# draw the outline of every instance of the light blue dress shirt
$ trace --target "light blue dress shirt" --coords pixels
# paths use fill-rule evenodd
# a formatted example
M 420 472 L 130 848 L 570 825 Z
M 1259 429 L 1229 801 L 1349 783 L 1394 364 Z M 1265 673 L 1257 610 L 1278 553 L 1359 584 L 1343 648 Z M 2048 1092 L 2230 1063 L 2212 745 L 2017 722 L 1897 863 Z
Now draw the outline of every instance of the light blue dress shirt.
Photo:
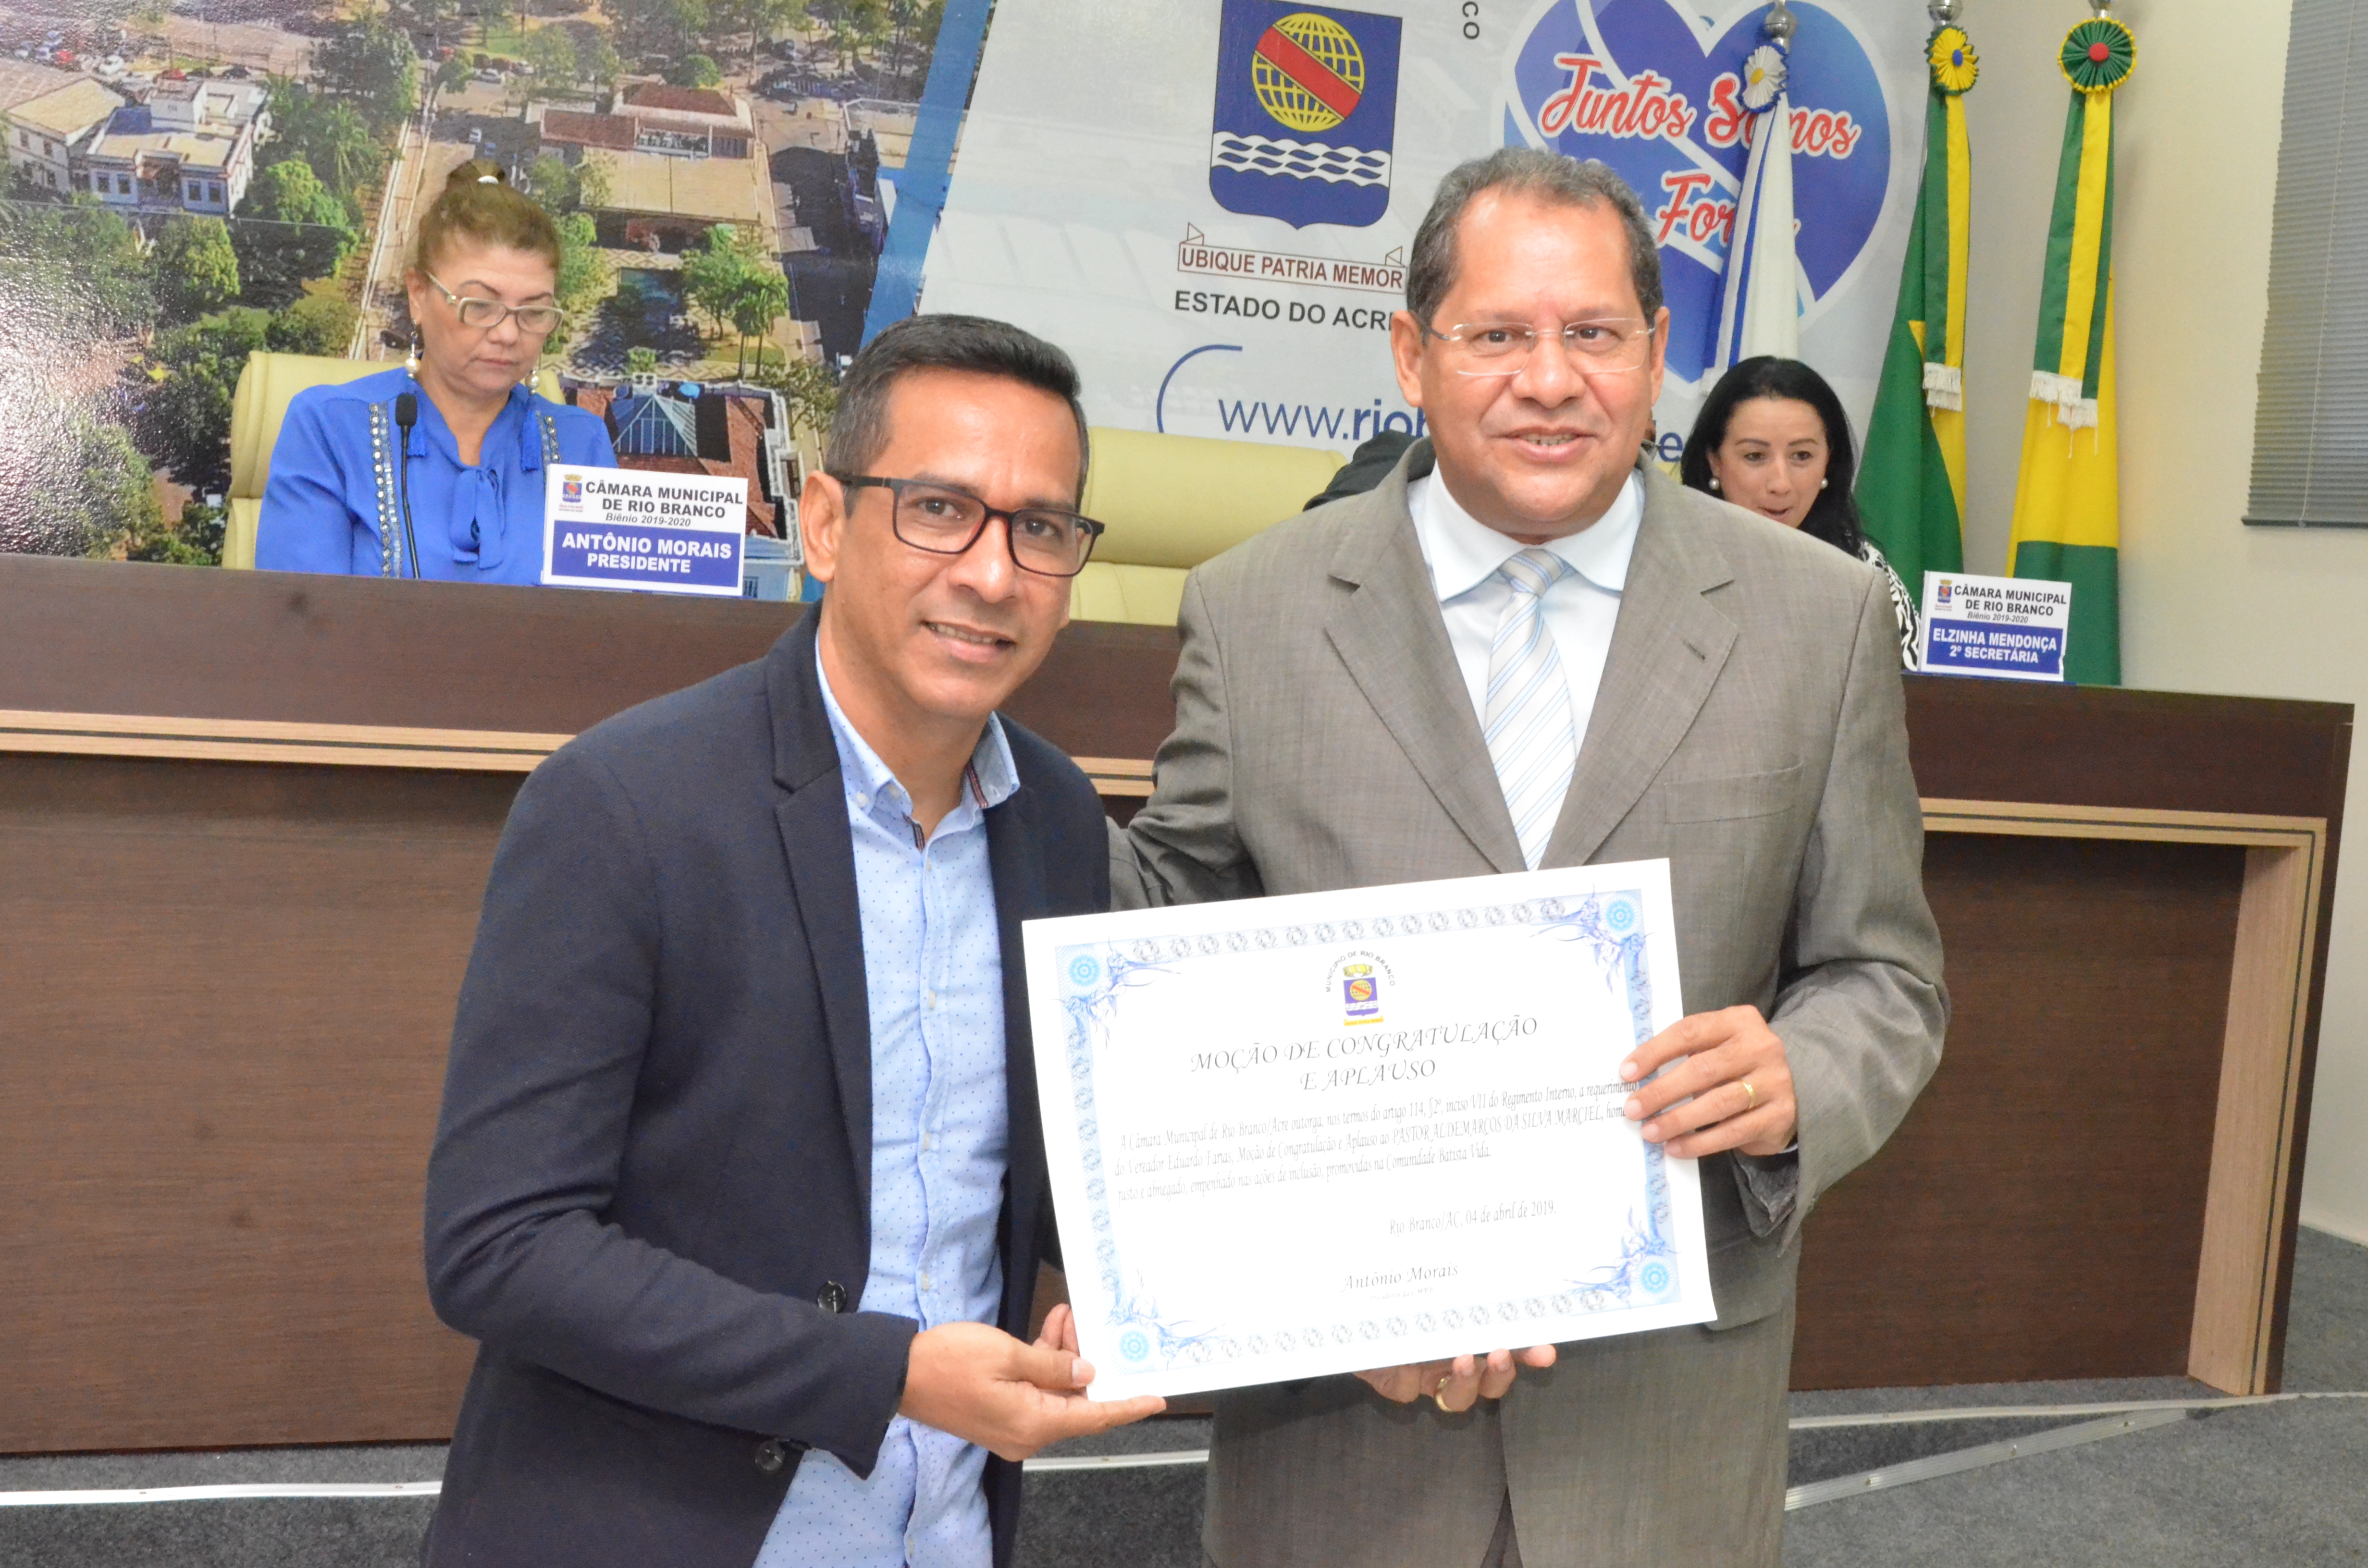
M 618 462 L 603 420 L 581 408 L 552 403 L 524 387 L 516 388 L 483 438 L 477 464 L 463 464 L 450 426 L 405 369 L 398 368 L 343 383 L 306 388 L 290 401 L 274 447 L 258 523 L 256 564 L 261 569 L 367 575 L 382 575 L 381 479 L 372 433 L 372 407 L 387 409 L 389 450 L 402 437 L 392 422 L 393 401 L 406 392 L 418 397 L 407 465 L 397 464 L 396 481 L 407 480 L 418 575 L 430 579 L 533 585 L 541 581 L 546 486 L 541 418 L 549 417 L 563 463 L 614 468 Z M 409 551 L 402 551 L 394 575 L 414 575 Z
M 870 1273 L 859 1310 L 914 1317 L 925 1329 L 953 1321 L 995 1322 L 1004 1277 L 996 1243 L 1008 1149 L 1003 975 L 985 812 L 1017 790 L 1016 769 L 1000 723 L 991 716 L 972 759 L 961 801 L 923 845 L 905 790 L 850 724 L 823 675 L 821 685 L 837 747 L 853 842 L 871 1028 L 872 1153 Z M 873 1473 L 860 1481 L 837 1459 L 819 1449 L 806 1452 L 756 1563 L 762 1568 L 987 1568 L 993 1545 L 983 1483 L 985 1449 L 899 1416 L 891 1421 Z

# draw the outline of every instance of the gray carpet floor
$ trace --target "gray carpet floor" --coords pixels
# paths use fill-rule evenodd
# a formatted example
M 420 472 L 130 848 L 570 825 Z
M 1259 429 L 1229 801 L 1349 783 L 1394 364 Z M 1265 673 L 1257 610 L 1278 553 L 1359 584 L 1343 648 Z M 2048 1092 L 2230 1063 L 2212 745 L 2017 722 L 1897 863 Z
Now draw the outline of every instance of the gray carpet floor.
M 2223 1410 L 2146 1431 L 1796 1510 L 1787 1517 L 1787 1568 L 1896 1568 L 1899 1565 L 2194 1568 L 2368 1564 L 2368 1399 L 2324 1398 Z M 416 1562 L 430 1499 L 261 1500 L 0 1508 L 0 1568 L 406 1568 Z M 1019 1568 L 1201 1568 L 1198 1541 L 1204 1469 L 1180 1466 L 1030 1472 L 1019 1554 Z M 440 1475 L 443 1450 L 435 1445 L 0 1459 L 0 1493 L 244 1483 L 428 1481 Z M 2286 1390 L 2315 1394 L 2368 1392 L 2368 1248 L 2305 1230 L 2299 1244 L 2286 1352 Z M 2016 1415 L 1795 1429 L 1789 1478 L 1795 1486 L 2083 1422 L 2085 1415 Z M 2177 1378 L 1850 1391 L 1793 1395 L 1795 1418 L 2215 1397 L 2206 1386 Z M 1207 1422 L 1178 1418 L 1150 1423 L 1057 1452 L 1146 1453 L 1206 1448 Z

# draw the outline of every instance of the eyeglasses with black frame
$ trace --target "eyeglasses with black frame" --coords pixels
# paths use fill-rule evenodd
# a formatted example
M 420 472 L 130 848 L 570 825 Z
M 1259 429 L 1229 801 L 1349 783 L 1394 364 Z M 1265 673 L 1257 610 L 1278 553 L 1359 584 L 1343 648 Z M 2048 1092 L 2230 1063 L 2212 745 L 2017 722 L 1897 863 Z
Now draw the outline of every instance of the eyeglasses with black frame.
M 833 473 L 831 477 L 848 489 L 879 488 L 892 492 L 892 528 L 900 541 L 927 552 L 951 556 L 967 552 L 993 518 L 1006 521 L 1008 548 L 1017 566 L 1039 574 L 1057 578 L 1076 577 L 1084 568 L 1105 525 L 1067 509 L 1040 506 L 1004 510 L 989 507 L 983 499 L 951 485 L 925 480 Z

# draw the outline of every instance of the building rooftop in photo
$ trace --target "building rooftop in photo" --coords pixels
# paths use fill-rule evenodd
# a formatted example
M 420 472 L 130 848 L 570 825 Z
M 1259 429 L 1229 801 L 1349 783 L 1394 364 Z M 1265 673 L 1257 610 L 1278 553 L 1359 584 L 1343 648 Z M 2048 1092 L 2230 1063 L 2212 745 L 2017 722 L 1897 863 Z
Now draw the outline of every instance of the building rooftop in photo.
M 214 125 L 230 131 L 254 121 L 265 109 L 268 95 L 266 85 L 254 81 L 188 77 L 176 80 L 160 80 L 152 90 L 147 100 L 153 119 L 160 126 L 189 131 Z
M 227 170 L 237 148 L 237 136 L 215 131 L 190 132 L 156 128 L 147 106 L 131 104 L 117 110 L 91 144 L 87 156 L 99 161 L 135 163 L 146 155 L 173 159 L 185 168 L 201 172 Z
M 748 485 L 748 530 L 779 538 L 780 531 L 777 505 L 767 494 L 774 485 L 766 478 L 766 441 L 772 392 L 736 385 L 702 387 L 702 395 L 723 397 L 730 457 L 703 459 L 698 456 L 697 418 L 693 402 L 677 394 L 677 383 L 660 381 L 649 393 L 637 392 L 632 385 L 571 385 L 566 388 L 568 402 L 607 421 L 621 465 L 632 470 L 745 478 Z
M 83 80 L 79 74 L 0 55 L 0 112 L 11 110 L 19 105 L 58 91 Z
M 126 106 L 125 98 L 100 84 L 87 78 L 75 80 L 53 91 L 20 103 L 5 111 L 12 124 L 63 141 L 70 141 Z
M 542 141 L 629 152 L 636 147 L 637 131 L 633 119 L 620 115 L 590 113 L 547 108 L 538 116 Z
M 688 159 L 659 154 L 594 148 L 585 152 L 585 162 L 598 166 L 607 177 L 609 195 L 601 210 L 626 213 L 746 224 L 761 224 L 768 215 L 771 195 L 765 165 L 752 159 Z
M 689 88 L 663 84 L 637 84 L 628 86 L 622 94 L 622 104 L 629 110 L 707 116 L 745 125 L 751 121 L 746 106 L 737 96 L 715 88 Z

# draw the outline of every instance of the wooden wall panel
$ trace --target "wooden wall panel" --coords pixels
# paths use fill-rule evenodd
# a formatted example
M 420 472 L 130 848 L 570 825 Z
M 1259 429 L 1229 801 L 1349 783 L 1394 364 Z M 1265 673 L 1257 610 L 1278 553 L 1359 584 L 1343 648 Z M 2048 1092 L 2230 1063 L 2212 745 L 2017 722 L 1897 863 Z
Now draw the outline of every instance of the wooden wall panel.
M 424 1294 L 419 1204 L 455 999 L 512 776 L 15 756 L 0 763 L 0 1188 L 10 1195 L 0 1259 L 7 1394 L 0 1403 L 0 1451 L 412 1439 L 447 1434 L 472 1347 L 434 1321 Z
M 1926 883 L 1942 935 L 1954 1010 L 1941 1069 L 1887 1146 L 1825 1199 L 1805 1226 L 1794 1384 L 1801 1389 L 2186 1373 L 2245 850 L 2237 846 L 1947 834 L 1927 838 Z

